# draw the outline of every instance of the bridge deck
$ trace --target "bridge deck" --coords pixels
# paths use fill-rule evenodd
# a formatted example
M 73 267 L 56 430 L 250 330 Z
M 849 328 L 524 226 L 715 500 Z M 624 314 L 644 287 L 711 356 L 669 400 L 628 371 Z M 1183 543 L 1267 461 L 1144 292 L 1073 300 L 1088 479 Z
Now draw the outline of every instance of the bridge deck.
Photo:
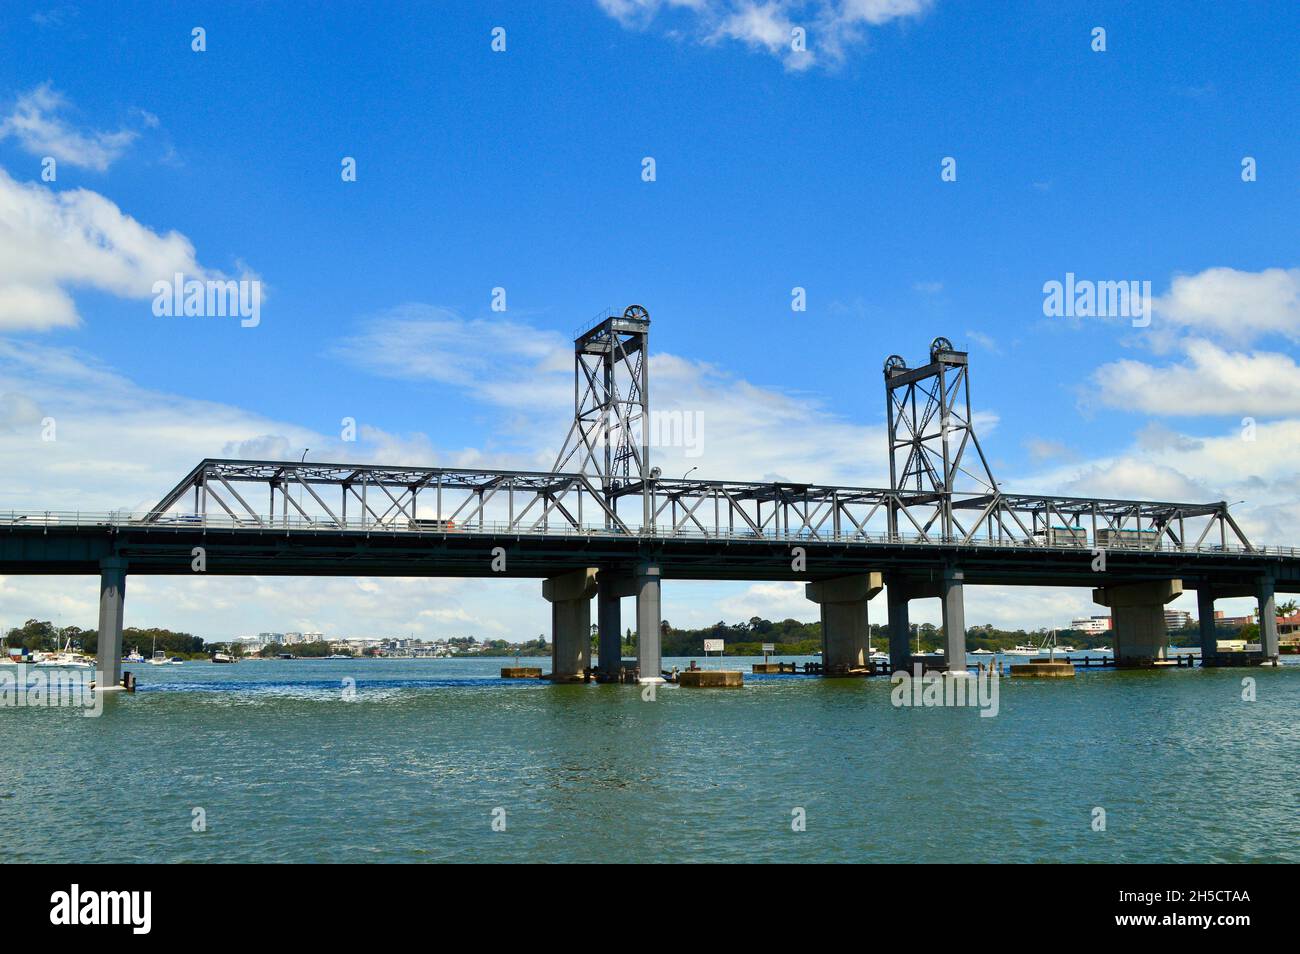
M 184 575 L 191 573 L 193 547 L 204 547 L 209 575 L 545 577 L 583 566 L 631 567 L 647 559 L 659 563 L 666 579 L 807 580 L 878 570 L 893 571 L 910 580 L 935 580 L 946 564 L 961 565 L 970 584 L 1096 586 L 1118 582 L 1181 578 L 1190 589 L 1199 581 L 1246 588 L 1264 572 L 1276 577 L 1279 591 L 1300 591 L 1300 549 L 1285 547 L 1200 545 L 1118 546 L 1107 548 L 1105 573 L 1093 572 L 1094 551 L 1086 544 L 1062 544 L 981 538 L 957 542 L 906 534 L 796 530 L 714 532 L 658 527 L 652 533 L 563 524 L 533 529 L 493 522 L 433 531 L 400 520 L 382 524 L 286 518 L 275 522 L 226 517 L 163 517 L 115 513 L 0 513 L 0 574 L 87 574 L 99 572 L 99 559 L 114 555 L 127 558 L 132 574 Z M 501 546 L 507 555 L 506 571 L 492 571 L 492 551 Z M 792 569 L 793 547 L 805 549 L 806 570 Z

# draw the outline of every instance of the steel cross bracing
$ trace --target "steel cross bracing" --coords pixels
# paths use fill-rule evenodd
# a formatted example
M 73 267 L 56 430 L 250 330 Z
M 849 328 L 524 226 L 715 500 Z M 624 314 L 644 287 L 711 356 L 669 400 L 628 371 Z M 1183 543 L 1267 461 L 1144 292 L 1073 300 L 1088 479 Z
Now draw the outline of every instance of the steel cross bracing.
M 197 523 L 248 528 L 299 530 L 335 529 L 399 533 L 609 534 L 632 537 L 669 537 L 857 543 L 948 544 L 1007 546 L 1251 552 L 1253 548 L 1222 502 L 1206 505 L 992 493 L 910 494 L 884 489 L 789 483 L 666 479 L 630 480 L 608 494 L 585 474 L 211 459 L 199 465 L 138 522 L 156 524 Z M 619 515 L 616 504 L 620 496 L 640 497 L 649 502 L 650 522 L 633 522 Z M 953 513 L 953 532 L 941 531 L 943 513 Z M 903 529 L 891 530 L 891 513 Z

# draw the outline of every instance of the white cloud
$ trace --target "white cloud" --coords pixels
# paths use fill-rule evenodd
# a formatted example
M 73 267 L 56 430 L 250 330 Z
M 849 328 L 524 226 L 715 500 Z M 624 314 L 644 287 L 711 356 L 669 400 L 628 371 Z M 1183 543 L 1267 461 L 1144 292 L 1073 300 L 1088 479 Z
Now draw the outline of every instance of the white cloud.
M 47 82 L 19 95 L 10 114 L 0 121 L 0 139 L 13 136 L 27 152 L 37 156 L 52 156 L 61 163 L 102 172 L 107 170 L 139 135 L 137 131 L 125 128 L 112 132 L 78 130 L 59 115 L 68 108 L 68 101 Z
M 39 10 L 32 13 L 29 18 L 31 22 L 43 27 L 59 27 L 64 25 L 68 20 L 77 16 L 79 12 L 75 6 L 67 5 L 46 10 Z
M 1175 276 L 1168 291 L 1154 300 L 1154 321 L 1135 341 L 1161 354 L 1173 351 L 1179 356 L 1163 366 L 1132 358 L 1106 363 L 1093 372 L 1082 403 L 1162 416 L 1239 416 L 1278 417 L 1300 413 L 1300 367 L 1293 356 L 1271 350 L 1242 350 L 1262 338 L 1300 342 L 1300 269 L 1269 268 L 1255 273 L 1217 266 L 1189 276 Z
M 797 25 L 790 20 L 778 2 L 740 4 L 729 14 L 725 16 L 708 39 L 709 43 L 727 39 L 740 41 L 752 48 L 757 48 L 784 59 L 787 69 L 796 70 L 806 69 L 814 63 L 814 55 L 806 49 L 795 51 L 792 44 L 793 31 Z
M 708 7 L 713 0 L 597 0 L 598 7 L 627 27 L 644 26 L 652 20 L 664 9 L 682 8 L 691 10 L 700 11 Z
M 385 377 L 432 381 L 461 388 L 475 398 L 499 407 L 561 408 L 572 402 L 572 345 L 560 335 L 511 319 L 465 319 L 450 309 L 418 304 L 405 304 L 365 322 L 360 332 L 337 343 L 331 351 L 336 357 Z
M 721 618 L 729 621 L 746 620 L 755 616 L 776 620 L 791 618 L 801 620 L 816 620 L 819 614 L 818 607 L 805 598 L 805 584 L 801 582 L 762 582 L 748 585 L 743 589 L 723 599 L 718 605 L 722 614 Z
M 1128 358 L 1103 365 L 1094 372 L 1088 396 L 1095 402 L 1115 408 L 1165 416 L 1242 415 L 1273 417 L 1300 413 L 1300 368 L 1291 356 L 1273 352 L 1232 353 L 1205 339 L 1190 339 L 1183 342 L 1184 360 L 1161 367 Z
M 967 338 L 991 353 L 1000 355 L 1002 351 L 997 341 L 992 336 L 973 330 L 967 330 L 966 333 Z
M 685 35 L 707 45 L 731 40 L 780 58 L 790 71 L 804 70 L 817 63 L 832 66 L 843 62 L 851 48 L 865 44 L 868 27 L 877 27 L 896 20 L 919 17 L 927 11 L 934 0 L 597 0 L 599 7 L 627 28 L 646 28 L 662 20 L 671 35 Z M 805 51 L 792 49 L 792 30 L 800 26 L 807 30 Z
M 1024 441 L 1024 445 L 1032 460 L 1036 462 L 1059 460 L 1071 460 L 1077 453 L 1062 441 L 1037 438 L 1031 438 Z
M 139 386 L 119 373 L 73 350 L 0 340 L 0 504 L 0 510 L 59 509 L 98 512 L 113 510 L 142 511 L 153 505 L 204 457 L 297 459 L 305 448 L 311 448 L 309 460 L 456 464 L 435 452 L 426 436 L 417 434 L 404 438 L 363 425 L 355 443 L 224 403 L 192 399 Z M 54 418 L 54 441 L 43 440 L 43 418 Z
M 0 484 L 0 509 L 141 510 L 150 506 L 205 456 L 217 456 L 230 444 L 270 433 L 286 434 L 293 446 L 322 446 L 327 442 L 310 431 L 216 402 L 194 400 L 142 388 L 103 365 L 72 351 L 0 339 L 0 469 L 6 476 Z M 54 441 L 42 440 L 41 419 L 54 418 Z
M 1174 277 L 1168 292 L 1154 300 L 1154 310 L 1162 325 L 1182 328 L 1197 336 L 1211 336 L 1232 344 L 1245 345 L 1264 335 L 1277 334 L 1294 342 L 1300 340 L 1300 268 L 1271 268 L 1258 272 L 1248 272 L 1226 267 L 1213 267 L 1194 275 Z
M 120 210 L 118 206 L 99 193 L 84 189 L 57 191 L 38 183 L 19 183 L 0 168 L 0 331 L 43 330 L 77 325 L 80 319 L 69 289 L 83 287 L 126 298 L 150 299 L 153 283 L 183 272 L 187 277 L 202 280 L 223 276 L 199 264 L 192 243 L 177 231 L 159 234 Z
M 1068 496 L 1101 497 L 1120 499 L 1203 503 L 1222 499 L 1222 494 L 1213 484 L 1189 476 L 1177 467 L 1130 452 L 1126 455 L 1081 465 L 1070 478 L 1054 482 L 1044 491 Z

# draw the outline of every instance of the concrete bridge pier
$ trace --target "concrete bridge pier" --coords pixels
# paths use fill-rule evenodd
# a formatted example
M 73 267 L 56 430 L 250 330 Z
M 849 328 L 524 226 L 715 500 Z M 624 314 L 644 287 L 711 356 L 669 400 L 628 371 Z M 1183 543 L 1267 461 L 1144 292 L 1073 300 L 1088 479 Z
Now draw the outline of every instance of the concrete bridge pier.
M 946 567 L 941 581 L 942 621 L 945 637 L 945 660 L 947 672 L 967 673 L 966 650 L 966 630 L 964 612 L 964 574 L 959 568 Z
M 543 580 L 543 595 L 552 605 L 552 669 L 551 678 L 555 681 L 581 681 L 590 661 L 591 597 L 597 593 L 596 570 L 588 567 Z
M 124 603 L 127 561 L 119 557 L 107 557 L 100 561 L 101 574 L 96 675 L 96 686 L 102 689 L 116 688 L 120 685 L 122 674 Z
M 633 580 L 625 575 L 620 575 L 611 570 L 603 568 L 597 574 L 597 618 L 599 637 L 598 665 L 601 672 L 610 679 L 616 676 L 621 666 L 622 652 L 621 597 L 634 595 Z
M 1271 576 L 1261 576 L 1256 585 L 1261 653 L 1263 663 L 1277 665 L 1279 661 L 1279 640 L 1276 620 L 1275 581 Z
M 941 602 L 942 620 L 945 637 L 945 654 L 942 662 L 935 660 L 926 663 L 926 669 L 939 669 L 966 674 L 966 641 L 964 607 L 964 572 L 959 568 L 947 567 L 937 582 L 916 581 L 906 582 L 891 576 L 886 587 L 889 612 L 889 634 L 891 670 L 910 670 L 913 662 L 908 604 L 912 599 L 939 598 Z
M 1176 579 L 1117 585 L 1095 588 L 1093 592 L 1093 602 L 1112 608 L 1114 640 L 1114 659 L 1117 667 L 1144 667 L 1166 657 L 1168 640 L 1163 607 L 1182 593 L 1182 581 Z
M 892 671 L 911 671 L 911 654 L 909 608 L 909 595 L 906 584 L 892 574 L 887 580 L 886 592 L 888 621 L 890 666 Z
M 661 569 L 658 564 L 644 563 L 637 567 L 634 581 L 638 641 L 638 665 L 641 683 L 662 682 L 661 633 Z
M 1217 634 L 1214 614 L 1215 592 L 1208 584 L 1202 584 L 1197 590 L 1199 640 L 1203 667 L 1217 652 Z
M 828 670 L 865 670 L 869 663 L 869 638 L 868 601 L 880 592 L 883 587 L 882 575 L 876 572 L 835 578 L 806 584 L 805 590 L 807 598 L 820 606 L 822 634 L 823 666 Z

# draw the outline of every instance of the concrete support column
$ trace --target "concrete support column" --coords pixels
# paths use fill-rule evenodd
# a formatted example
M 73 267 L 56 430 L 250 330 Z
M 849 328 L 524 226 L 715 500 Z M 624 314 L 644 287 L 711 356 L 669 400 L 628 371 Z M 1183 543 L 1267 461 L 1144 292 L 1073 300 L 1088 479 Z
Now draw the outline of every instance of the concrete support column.
M 1261 653 L 1265 661 L 1277 663 L 1279 655 L 1279 643 L 1276 616 L 1274 581 L 1272 577 L 1266 576 L 1259 578 L 1256 585 Z
M 599 669 L 610 677 L 617 673 L 621 665 L 622 628 L 621 623 L 621 596 L 631 595 L 631 581 L 625 577 L 620 577 L 605 569 L 601 569 L 598 574 L 598 591 L 597 595 L 599 642 Z
M 945 569 L 941 586 L 942 618 L 945 636 L 945 662 L 949 672 L 966 672 L 966 629 L 964 611 L 964 595 L 963 591 L 964 573 L 959 569 L 949 567 Z
M 1214 612 L 1215 597 L 1214 592 L 1207 584 L 1202 584 L 1197 591 L 1199 640 L 1203 667 L 1217 653 L 1217 636 Z
M 868 662 L 869 630 L 868 601 L 884 588 L 880 573 L 869 573 L 841 577 L 806 584 L 805 592 L 808 599 L 819 604 L 822 630 L 823 665 L 828 670 L 844 667 L 851 670 L 867 668 Z
M 580 569 L 543 581 L 543 595 L 552 605 L 552 678 L 557 681 L 574 681 L 582 679 L 583 671 L 590 666 L 591 597 L 596 594 L 596 569 Z
M 100 561 L 101 572 L 96 675 L 96 685 L 102 688 L 118 686 L 121 680 L 122 672 L 124 602 L 127 561 L 121 558 L 109 557 Z
M 1159 580 L 1154 582 L 1125 584 L 1093 589 L 1093 601 L 1112 608 L 1114 640 L 1114 656 L 1117 667 L 1149 666 L 1156 660 L 1166 658 L 1167 634 L 1163 607 L 1182 593 L 1182 580 Z
M 635 579 L 636 613 L 638 640 L 638 665 L 641 683 L 662 681 L 661 637 L 661 573 L 658 564 L 643 564 L 637 567 Z
M 893 672 L 910 670 L 911 660 L 909 611 L 908 603 L 909 597 L 906 586 L 895 577 L 890 577 L 886 589 L 888 620 L 890 665 Z

